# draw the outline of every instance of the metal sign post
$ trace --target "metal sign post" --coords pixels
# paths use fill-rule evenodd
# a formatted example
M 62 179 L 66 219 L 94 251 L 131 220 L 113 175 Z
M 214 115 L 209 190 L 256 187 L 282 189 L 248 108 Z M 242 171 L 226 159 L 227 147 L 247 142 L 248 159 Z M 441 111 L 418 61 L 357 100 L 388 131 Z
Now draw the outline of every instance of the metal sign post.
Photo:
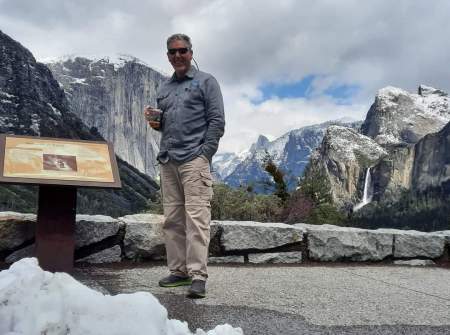
M 76 213 L 76 207 L 77 187 L 70 187 L 47 185 L 40 185 L 39 190 L 38 208 L 37 219 L 36 234 L 35 238 L 36 242 L 36 255 L 42 268 L 48 271 L 57 272 L 55 271 L 70 272 L 73 270 L 73 264 L 75 245 L 74 233 Z

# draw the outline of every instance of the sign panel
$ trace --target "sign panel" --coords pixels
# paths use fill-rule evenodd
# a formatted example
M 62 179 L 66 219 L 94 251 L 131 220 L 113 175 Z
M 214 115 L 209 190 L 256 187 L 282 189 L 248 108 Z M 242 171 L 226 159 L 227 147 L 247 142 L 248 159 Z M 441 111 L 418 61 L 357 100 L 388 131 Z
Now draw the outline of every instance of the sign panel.
M 114 153 L 111 145 L 105 142 L 101 142 L 48 138 L 6 135 L 0 135 L 0 167 L 1 171 L 0 182 L 40 184 L 49 184 L 120 188 L 121 185 Z

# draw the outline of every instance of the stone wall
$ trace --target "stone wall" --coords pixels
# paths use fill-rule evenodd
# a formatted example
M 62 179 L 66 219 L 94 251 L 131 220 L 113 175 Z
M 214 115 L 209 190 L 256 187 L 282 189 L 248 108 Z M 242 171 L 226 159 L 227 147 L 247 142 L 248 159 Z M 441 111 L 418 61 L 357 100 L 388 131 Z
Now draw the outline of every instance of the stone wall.
M 390 229 L 369 230 L 328 225 L 319 225 L 247 222 L 237 221 L 212 221 L 209 263 L 301 263 L 307 261 L 332 262 L 342 261 L 387 262 L 407 261 L 414 260 L 414 264 L 429 264 L 429 262 L 419 262 L 415 260 L 431 260 L 449 261 L 450 231 L 428 233 Z M 162 228 L 163 216 L 151 214 L 134 214 L 115 219 L 110 217 L 98 215 L 77 215 L 75 233 L 75 262 L 108 263 L 124 261 L 152 261 L 165 259 L 165 252 Z M 36 215 L 11 212 L 0 212 L 0 262 L 14 262 L 24 257 L 34 256 L 34 228 L 36 220 Z

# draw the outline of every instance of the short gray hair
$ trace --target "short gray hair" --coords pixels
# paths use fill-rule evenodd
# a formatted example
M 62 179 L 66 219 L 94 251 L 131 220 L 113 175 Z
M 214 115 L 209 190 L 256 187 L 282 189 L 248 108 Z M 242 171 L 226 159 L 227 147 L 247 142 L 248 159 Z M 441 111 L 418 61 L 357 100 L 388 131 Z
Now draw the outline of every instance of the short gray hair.
M 167 48 L 169 48 L 169 45 L 176 40 L 180 40 L 186 43 L 187 47 L 191 50 L 192 50 L 192 45 L 190 37 L 184 34 L 177 33 L 170 36 L 167 40 Z

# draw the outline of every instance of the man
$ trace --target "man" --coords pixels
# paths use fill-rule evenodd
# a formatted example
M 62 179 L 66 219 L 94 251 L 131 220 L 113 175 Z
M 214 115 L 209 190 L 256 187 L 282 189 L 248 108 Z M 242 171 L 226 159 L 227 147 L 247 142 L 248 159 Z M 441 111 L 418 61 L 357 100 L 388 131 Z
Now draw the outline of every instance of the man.
M 159 285 L 163 287 L 171 287 L 189 285 L 188 297 L 195 298 L 205 297 L 206 291 L 208 249 L 210 238 L 210 226 L 211 214 L 210 201 L 213 194 L 210 167 L 213 155 L 217 152 L 219 140 L 223 135 L 225 123 L 223 101 L 219 85 L 214 77 L 191 66 L 193 54 L 191 41 L 189 37 L 183 34 L 174 34 L 167 39 L 167 57 L 176 72 L 159 88 L 157 96 L 157 106 L 162 112 L 161 122 L 149 121 L 151 127 L 162 132 L 160 151 L 157 158 L 160 163 L 161 183 L 165 221 L 163 226 L 168 264 L 170 275 L 160 280 Z M 148 106 L 144 112 L 147 115 L 158 112 Z

